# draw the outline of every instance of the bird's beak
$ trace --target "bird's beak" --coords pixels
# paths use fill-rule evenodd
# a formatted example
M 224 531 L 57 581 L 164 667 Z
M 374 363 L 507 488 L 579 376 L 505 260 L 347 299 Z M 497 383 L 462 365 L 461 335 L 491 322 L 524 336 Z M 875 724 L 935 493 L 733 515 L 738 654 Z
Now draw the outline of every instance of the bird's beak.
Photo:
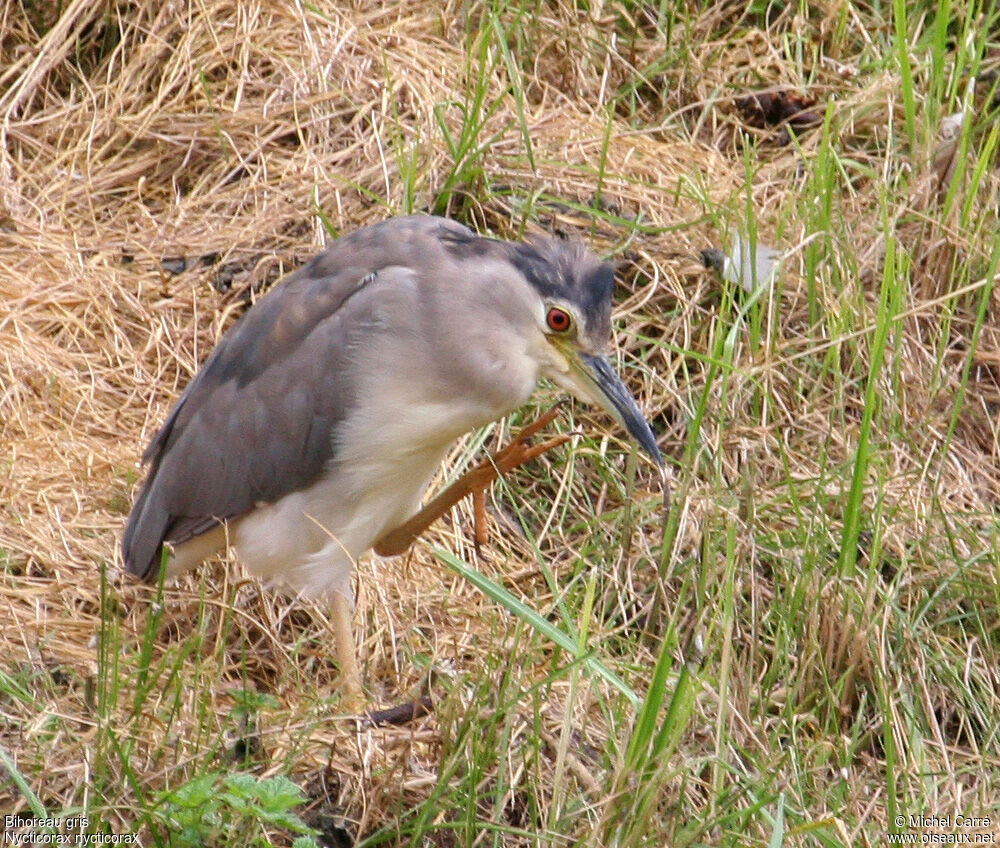
M 647 454 L 663 469 L 664 461 L 653 433 L 633 398 L 607 358 L 586 353 L 582 351 L 561 346 L 571 371 L 561 376 L 567 378 L 567 387 L 583 398 L 601 406 L 614 417 L 638 443 Z

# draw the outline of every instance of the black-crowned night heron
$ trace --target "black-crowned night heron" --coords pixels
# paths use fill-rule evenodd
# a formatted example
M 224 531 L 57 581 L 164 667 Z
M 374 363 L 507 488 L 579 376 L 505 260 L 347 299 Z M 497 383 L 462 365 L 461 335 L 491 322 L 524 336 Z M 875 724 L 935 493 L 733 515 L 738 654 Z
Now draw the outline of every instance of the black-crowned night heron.
M 350 621 L 351 571 L 356 560 L 417 511 L 419 500 L 451 444 L 462 435 L 499 418 L 526 402 L 541 376 L 609 411 L 662 467 L 655 439 L 634 401 L 602 353 L 609 340 L 613 269 L 576 244 L 547 240 L 516 244 L 482 237 L 448 219 L 414 216 L 390 219 L 346 235 L 274 287 L 223 338 L 185 391 L 144 455 L 151 468 L 125 527 L 122 545 L 127 570 L 147 580 L 157 580 L 164 544 L 173 550 L 168 574 L 180 573 L 231 543 L 250 572 L 306 595 L 330 595 L 342 673 L 352 698 L 361 691 Z

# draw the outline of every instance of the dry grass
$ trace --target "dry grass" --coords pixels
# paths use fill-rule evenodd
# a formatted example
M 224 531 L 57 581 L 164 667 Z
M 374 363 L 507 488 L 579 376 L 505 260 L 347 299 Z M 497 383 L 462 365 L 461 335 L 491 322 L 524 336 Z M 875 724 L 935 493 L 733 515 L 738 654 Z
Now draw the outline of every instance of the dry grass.
M 647 844 L 734 844 L 771 838 L 780 797 L 788 844 L 879 844 L 894 811 L 991 816 L 997 824 L 998 602 L 995 512 L 999 495 L 1000 336 L 995 295 L 997 176 L 987 124 L 950 148 L 930 117 L 907 143 L 910 119 L 897 70 L 882 54 L 892 28 L 853 4 L 817 4 L 799 21 L 787 10 L 767 19 L 731 4 L 676 10 L 669 50 L 650 6 L 559 3 L 496 13 L 487 5 L 236 3 L 226 0 L 138 4 L 75 2 L 65 5 L 9 3 L 0 14 L 0 636 L 0 744 L 47 810 L 87 809 L 94 827 L 152 835 L 144 811 L 162 789 L 214 768 L 293 776 L 311 799 L 304 816 L 334 833 L 409 841 L 420 819 L 454 823 L 423 844 L 482 844 L 468 811 L 509 828 L 496 844 L 596 843 L 613 830 L 619 799 L 600 797 L 617 780 L 633 708 L 608 686 L 562 668 L 570 661 L 433 556 L 435 547 L 475 561 L 463 509 L 403 557 L 360 565 L 356 623 L 370 692 L 384 704 L 429 686 L 442 698 L 435 715 L 405 730 L 362 730 L 340 715 L 326 612 L 267 593 L 233 566 L 212 566 L 156 595 L 119 575 L 118 538 L 131 501 L 142 449 L 209 350 L 254 294 L 340 232 L 411 209 L 442 212 L 505 236 L 540 227 L 580 237 L 621 261 L 618 324 L 623 366 L 676 464 L 669 521 L 647 470 L 629 493 L 622 442 L 580 438 L 573 456 L 550 457 L 497 492 L 495 544 L 481 570 L 557 623 L 574 617 L 591 591 L 590 645 L 643 696 L 663 638 L 705 650 L 692 711 L 658 777 Z M 738 307 L 698 262 L 698 252 L 750 220 L 763 241 L 785 251 L 781 285 L 736 320 Z M 804 91 L 835 116 L 784 147 L 742 122 L 735 96 L 782 85 Z M 873 405 L 869 385 L 886 254 L 902 256 L 887 312 L 893 317 Z M 870 414 L 871 458 L 858 487 L 859 535 L 844 535 L 865 414 Z M 781 40 L 804 25 L 822 59 L 799 56 Z M 0 812 L 28 809 L 22 790 L 0 782 Z M 591 436 L 608 423 L 576 408 L 573 426 Z M 457 447 L 442 474 L 451 474 L 473 455 L 478 443 Z M 455 801 L 465 781 L 482 795 Z M 922 97 L 938 78 L 917 77 Z M 502 442 L 505 424 L 482 438 Z

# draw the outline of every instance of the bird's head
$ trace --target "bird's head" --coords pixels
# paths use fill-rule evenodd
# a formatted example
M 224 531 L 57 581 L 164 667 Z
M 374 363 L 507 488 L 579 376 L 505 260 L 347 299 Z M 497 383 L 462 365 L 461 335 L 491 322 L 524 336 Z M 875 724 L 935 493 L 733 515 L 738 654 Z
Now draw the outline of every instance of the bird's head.
M 612 266 L 599 260 L 582 245 L 552 240 L 539 241 L 511 245 L 510 259 L 537 294 L 536 319 L 546 343 L 540 364 L 542 374 L 581 400 L 601 406 L 615 418 L 662 469 L 664 464 L 653 433 L 633 398 L 605 354 L 611 335 L 611 308 L 614 274 Z

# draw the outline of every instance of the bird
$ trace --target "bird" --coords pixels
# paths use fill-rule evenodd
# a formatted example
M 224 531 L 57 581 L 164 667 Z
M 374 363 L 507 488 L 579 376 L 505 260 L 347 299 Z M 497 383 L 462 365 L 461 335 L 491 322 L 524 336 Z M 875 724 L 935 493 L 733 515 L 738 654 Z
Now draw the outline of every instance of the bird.
M 306 597 L 329 599 L 343 687 L 354 702 L 363 697 L 352 626 L 352 571 L 359 558 L 415 515 L 420 532 L 420 501 L 450 446 L 464 434 L 504 417 L 527 402 L 543 376 L 583 401 L 604 407 L 663 471 L 664 461 L 651 428 L 605 354 L 610 341 L 614 269 L 579 242 L 542 237 L 508 241 L 480 235 L 452 219 L 419 214 L 388 218 L 341 236 L 259 298 L 223 336 L 187 386 L 142 456 L 149 469 L 126 522 L 120 546 L 126 570 L 147 582 L 175 576 L 230 546 L 252 574 Z

